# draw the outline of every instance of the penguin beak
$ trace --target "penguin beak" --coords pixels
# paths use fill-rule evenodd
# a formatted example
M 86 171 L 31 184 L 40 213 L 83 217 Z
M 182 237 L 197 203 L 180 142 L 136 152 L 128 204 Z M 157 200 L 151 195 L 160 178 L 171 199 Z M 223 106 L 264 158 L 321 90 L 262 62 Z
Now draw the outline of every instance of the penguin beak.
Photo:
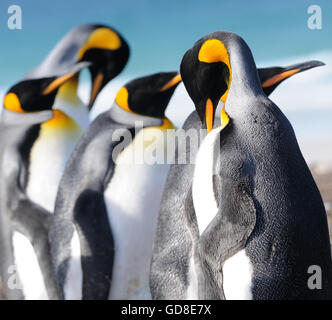
M 205 108 L 205 122 L 208 133 L 209 132 L 213 129 L 214 119 L 215 114 L 214 109 L 215 111 L 212 100 L 209 97 L 206 101 Z
M 57 89 L 81 71 L 83 68 L 88 67 L 92 64 L 88 62 L 79 62 L 69 67 L 66 74 L 60 76 L 55 78 L 44 90 L 42 94 L 47 95 Z
M 44 89 L 43 94 L 43 95 L 47 95 L 49 94 L 60 87 L 62 85 L 70 79 L 76 74 L 74 73 L 69 73 L 54 80 Z
M 88 105 L 88 108 L 90 111 L 99 93 L 103 87 L 104 76 L 100 71 L 93 80 L 93 82 L 91 90 L 90 97 Z
M 308 61 L 306 62 L 297 64 L 282 68 L 278 68 L 278 73 L 271 74 L 271 76 L 265 80 L 262 84 L 262 88 L 266 88 L 275 86 L 279 84 L 283 81 L 292 76 L 295 74 L 311 69 L 316 67 L 325 65 L 323 62 L 319 61 Z M 267 68 L 266 71 L 267 71 L 273 68 Z
M 182 75 L 178 74 L 174 77 L 168 82 L 160 89 L 160 92 L 163 92 L 174 86 L 179 84 L 182 80 L 181 76 Z

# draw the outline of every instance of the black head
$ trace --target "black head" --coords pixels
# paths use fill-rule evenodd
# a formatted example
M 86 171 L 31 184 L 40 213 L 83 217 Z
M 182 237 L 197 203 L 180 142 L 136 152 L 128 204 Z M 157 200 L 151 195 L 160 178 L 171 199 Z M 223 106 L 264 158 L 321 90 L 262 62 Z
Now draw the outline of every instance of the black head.
M 224 43 L 218 37 L 218 33 L 214 33 L 203 38 L 196 42 L 194 46 L 186 52 L 182 60 L 180 70 L 185 87 L 189 95 L 194 103 L 199 116 L 203 124 L 209 131 L 212 130 L 215 111 L 219 101 L 223 97 L 224 101 L 227 95 L 231 78 L 231 69 L 229 55 Z
M 40 111 L 51 110 L 55 100 L 59 87 L 64 83 L 74 76 L 74 74 L 69 74 L 59 77 L 55 77 L 36 79 L 32 79 L 24 80 L 14 85 L 7 93 L 4 98 L 3 104 L 5 109 L 15 112 L 33 112 Z
M 84 45 L 80 49 L 78 53 L 78 61 L 84 61 L 92 63 L 89 68 L 91 73 L 92 81 L 92 86 L 89 104 L 89 109 L 93 105 L 98 94 L 108 82 L 117 76 L 124 68 L 128 60 L 130 52 L 128 44 L 125 40 L 115 29 L 102 25 L 95 25 Z
M 158 73 L 148 76 L 136 79 L 128 83 L 122 88 L 119 91 L 116 97 L 116 101 L 119 106 L 127 111 L 136 113 L 142 115 L 159 118 L 163 118 L 165 113 L 166 108 L 177 86 L 181 81 L 181 77 L 178 72 L 166 72 L 164 73 Z

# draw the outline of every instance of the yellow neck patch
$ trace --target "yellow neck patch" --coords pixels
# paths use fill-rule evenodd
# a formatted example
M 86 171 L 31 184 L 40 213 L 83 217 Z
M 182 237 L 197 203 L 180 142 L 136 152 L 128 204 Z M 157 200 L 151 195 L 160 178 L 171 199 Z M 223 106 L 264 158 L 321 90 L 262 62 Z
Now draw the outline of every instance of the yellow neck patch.
M 163 120 L 163 124 L 162 125 L 157 127 L 157 128 L 162 130 L 173 129 L 175 128 L 173 124 L 169 119 L 165 117 Z
M 114 31 L 107 28 L 100 28 L 92 32 L 84 46 L 79 50 L 78 54 L 78 58 L 80 61 L 83 57 L 85 52 L 90 49 L 97 49 L 116 50 L 120 48 L 121 46 L 121 40 L 118 34 Z
M 120 107 L 128 112 L 132 112 L 129 107 L 128 102 L 128 91 L 126 87 L 122 87 L 118 92 L 116 96 L 115 100 L 119 107 Z
M 8 93 L 5 97 L 3 102 L 4 106 L 6 109 L 11 111 L 14 112 L 24 113 L 25 111 L 22 109 L 21 104 L 19 99 L 15 93 Z
M 57 96 L 62 97 L 67 101 L 71 102 L 73 104 L 77 104 L 79 101 L 79 99 L 77 95 L 78 85 L 78 74 L 76 74 L 76 75 L 66 82 L 59 88 Z
M 47 128 L 50 129 L 61 129 L 59 130 L 68 129 L 73 130 L 73 131 L 79 128 L 79 127 L 74 120 L 67 115 L 62 111 L 54 108 L 53 113 L 53 117 L 49 120 L 43 123 L 42 126 Z
M 225 110 L 225 105 L 224 105 L 221 112 L 221 129 L 224 129 L 228 124 L 230 120 L 230 119 Z

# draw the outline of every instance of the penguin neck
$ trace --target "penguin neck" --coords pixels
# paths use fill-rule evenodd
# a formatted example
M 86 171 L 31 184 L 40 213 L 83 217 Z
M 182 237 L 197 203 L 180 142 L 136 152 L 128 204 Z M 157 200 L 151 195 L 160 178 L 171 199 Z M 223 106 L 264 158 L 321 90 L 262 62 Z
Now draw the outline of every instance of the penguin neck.
M 263 94 L 260 81 L 258 75 L 257 68 L 250 50 L 244 41 L 242 40 L 232 42 L 231 48 L 227 48 L 229 51 L 231 70 L 230 85 L 226 103 L 226 109 L 228 113 L 232 113 L 231 109 L 238 109 L 245 108 L 244 102 Z
M 109 114 L 112 120 L 121 124 L 132 126 L 134 127 L 137 122 L 143 122 L 143 126 L 146 127 L 157 126 L 161 126 L 164 124 L 165 120 L 170 121 L 166 118 L 156 118 L 138 114 L 133 112 L 129 112 L 120 107 L 116 102 L 115 100 L 114 102 L 110 110 L 109 109 Z
M 43 111 L 33 112 L 20 113 L 11 111 L 5 108 L 3 108 L 1 115 L 1 123 L 5 125 L 12 125 L 29 126 L 42 123 L 46 121 L 51 119 L 53 117 L 53 113 L 52 110 L 47 110 Z
M 77 74 L 69 80 L 60 87 L 57 94 L 57 98 L 63 100 L 67 101 L 71 104 L 73 105 L 77 105 L 81 104 L 81 100 L 79 98 L 77 94 L 78 86 L 78 74 Z
M 78 75 L 76 75 L 60 87 L 57 94 L 54 104 L 52 108 L 53 110 L 57 109 L 61 110 L 65 113 L 80 125 L 83 130 L 86 130 L 89 124 L 89 111 L 87 107 L 81 100 L 77 95 L 77 91 L 79 82 L 78 79 Z

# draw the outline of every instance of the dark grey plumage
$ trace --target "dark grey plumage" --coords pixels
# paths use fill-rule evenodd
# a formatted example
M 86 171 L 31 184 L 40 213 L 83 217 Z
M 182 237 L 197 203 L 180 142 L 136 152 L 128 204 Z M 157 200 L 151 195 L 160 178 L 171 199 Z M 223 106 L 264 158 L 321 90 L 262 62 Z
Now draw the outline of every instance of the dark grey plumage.
M 24 298 L 22 290 L 11 288 L 11 283 L 10 278 L 17 277 L 15 282 L 18 286 L 20 282 L 18 273 L 13 274 L 8 272 L 10 267 L 15 265 L 12 243 L 12 237 L 15 230 L 26 236 L 34 245 L 35 252 L 40 264 L 40 267 L 44 278 L 46 289 L 50 299 L 58 299 L 60 293 L 52 266 L 48 241 L 48 230 L 51 216 L 49 212 L 30 200 L 25 193 L 25 188 L 28 180 L 29 154 L 30 148 L 39 133 L 39 125 L 52 117 L 52 112 L 48 111 L 31 114 L 19 114 L 13 113 L 7 110 L 3 110 L 3 118 L 0 127 L 0 135 L 1 139 L 0 150 L 0 169 L 1 176 L 0 183 L 1 197 L 0 206 L 0 250 L 1 254 L 0 263 L 0 268 L 3 288 L 6 298 L 15 300 Z
M 251 294 L 254 299 L 332 299 L 332 273 L 330 247 L 325 209 L 319 192 L 299 148 L 292 126 L 277 106 L 263 93 L 255 64 L 250 50 L 244 41 L 235 34 L 227 32 L 217 32 L 208 35 L 200 40 L 186 53 L 181 66 L 181 74 L 186 87 L 192 97 L 199 112 L 190 116 L 185 124 L 184 128 L 202 128 L 203 102 L 203 93 L 199 91 L 206 83 L 215 79 L 206 79 L 205 66 L 197 61 L 198 51 L 203 43 L 209 39 L 217 39 L 223 42 L 230 56 L 231 74 L 232 78 L 226 104 L 226 110 L 231 120 L 227 127 L 220 132 L 220 151 L 215 161 L 214 189 L 218 212 L 204 231 L 199 236 L 191 192 L 191 185 L 194 169 L 194 165 L 172 165 L 165 188 L 160 213 L 152 263 L 150 282 L 153 299 L 185 299 L 188 282 L 188 264 L 192 249 L 194 250 L 195 264 L 198 280 L 199 299 L 224 299 L 222 266 L 229 257 L 244 249 L 253 267 Z M 322 290 L 310 290 L 307 283 L 309 276 L 307 268 L 312 265 L 318 265 L 323 269 Z M 215 109 L 220 97 L 216 96 L 213 102 Z

